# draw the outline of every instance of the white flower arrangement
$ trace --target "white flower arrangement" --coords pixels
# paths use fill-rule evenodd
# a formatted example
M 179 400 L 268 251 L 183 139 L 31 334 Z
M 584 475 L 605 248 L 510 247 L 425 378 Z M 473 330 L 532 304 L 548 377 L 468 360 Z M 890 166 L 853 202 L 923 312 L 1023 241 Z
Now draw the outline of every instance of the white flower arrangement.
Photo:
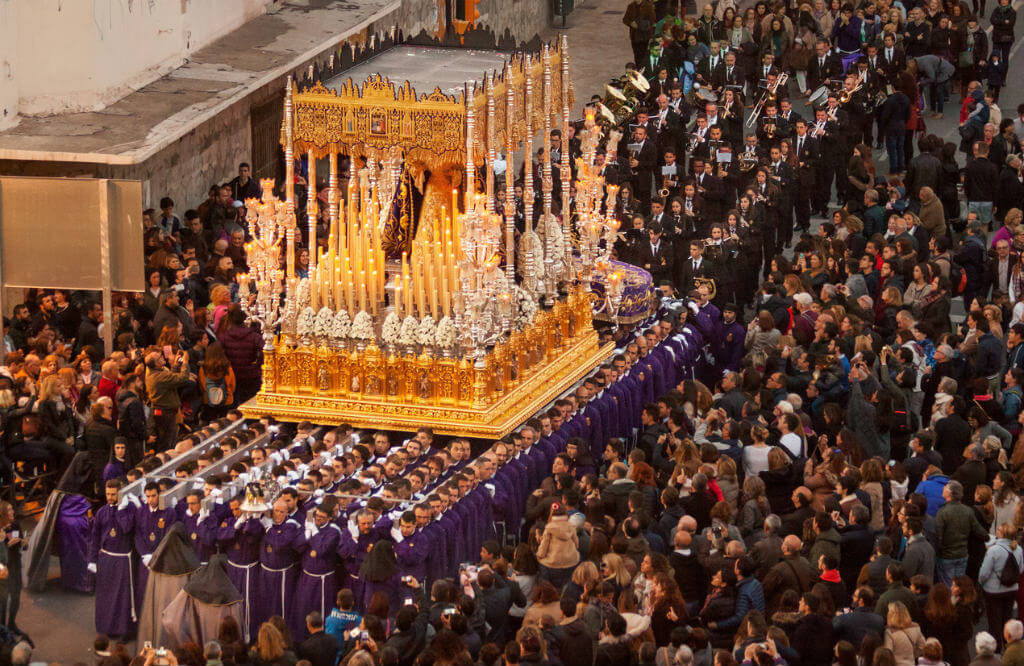
M 399 343 L 403 345 L 413 345 L 417 343 L 417 334 L 419 323 L 413 315 L 409 315 L 403 320 L 399 335 Z
M 402 323 L 400 318 L 396 312 L 392 311 L 387 316 L 383 324 L 381 337 L 385 344 L 392 345 L 396 343 L 398 339 L 399 333 Z
M 314 326 L 314 335 L 320 339 L 324 340 L 330 337 L 334 314 L 332 310 L 328 307 L 324 305 L 317 314 Z
M 303 278 L 299 280 L 296 290 L 295 300 L 297 304 L 297 308 L 301 311 L 310 305 L 310 299 L 309 282 L 308 278 Z
M 547 248 L 547 252 L 553 261 L 552 266 L 552 270 L 557 274 L 561 272 L 565 254 L 564 234 L 558 219 L 553 215 L 547 215 L 544 221 L 544 229 Z
M 316 318 L 316 313 L 312 307 L 306 306 L 299 314 L 297 322 L 297 331 L 298 335 L 304 338 L 313 335 Z
M 455 346 L 456 339 L 456 329 L 453 320 L 448 316 L 443 316 L 437 326 L 435 332 L 435 342 L 437 346 L 447 350 Z
M 351 325 L 351 320 L 346 310 L 342 309 L 334 315 L 331 327 L 331 337 L 336 341 L 341 341 L 349 337 Z
M 373 340 L 374 336 L 374 330 L 372 318 L 366 311 L 361 311 L 355 316 L 350 329 L 349 336 L 353 339 L 361 341 Z
M 519 273 L 525 277 L 529 276 L 536 280 L 541 278 L 544 273 L 544 247 L 539 235 L 534 231 L 527 231 L 521 235 L 516 254 Z M 527 261 L 529 255 L 532 260 L 532 267 Z
M 515 317 L 513 323 L 513 327 L 518 331 L 523 330 L 532 324 L 538 312 L 538 305 L 535 299 L 528 291 L 517 285 L 514 290 L 515 312 Z
M 419 344 L 427 346 L 434 344 L 435 341 L 436 327 L 435 321 L 431 315 L 426 315 L 420 322 L 417 332 L 417 340 Z

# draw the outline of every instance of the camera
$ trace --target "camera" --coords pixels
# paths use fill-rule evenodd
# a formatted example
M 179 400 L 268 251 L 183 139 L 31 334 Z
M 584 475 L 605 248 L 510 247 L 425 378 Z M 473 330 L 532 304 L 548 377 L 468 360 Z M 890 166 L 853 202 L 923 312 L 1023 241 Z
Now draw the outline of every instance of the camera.
M 370 637 L 368 632 L 366 631 L 361 631 L 359 638 L 360 642 L 365 642 L 369 640 Z
M 457 614 L 457 609 L 453 607 L 451 607 L 443 610 L 442 615 L 445 616 L 451 617 Z

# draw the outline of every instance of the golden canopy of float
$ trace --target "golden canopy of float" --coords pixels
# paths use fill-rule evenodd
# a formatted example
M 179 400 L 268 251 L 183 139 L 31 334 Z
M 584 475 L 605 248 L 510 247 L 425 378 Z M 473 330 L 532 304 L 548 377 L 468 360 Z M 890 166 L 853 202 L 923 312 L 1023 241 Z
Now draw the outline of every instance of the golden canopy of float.
M 561 183 L 562 211 L 570 208 L 569 113 L 573 101 L 565 37 L 557 46 L 511 57 L 501 71 L 451 97 L 440 90 L 418 96 L 411 86 L 374 76 L 358 87 L 349 80 L 336 92 L 318 84 L 301 92 L 288 81 L 282 137 L 286 160 L 285 201 L 274 199 L 271 181 L 265 181 L 262 201 L 248 200 L 250 274 L 240 279 L 243 310 L 263 328 L 264 344 L 263 389 L 241 409 L 247 415 L 401 430 L 429 426 L 440 433 L 479 437 L 502 437 L 612 354 L 613 344 L 601 345 L 592 324 L 591 282 L 602 264 L 598 240 L 607 232 L 609 249 L 619 223 L 596 212 L 604 206 L 614 211 L 614 187 L 602 203 L 603 181 L 592 179 L 574 208 L 581 221 L 575 237 L 566 214 L 561 221 L 551 212 L 555 171 Z M 328 238 L 317 246 L 317 187 L 310 187 L 306 210 L 311 251 L 307 278 L 295 271 L 294 157 L 309 157 L 309 183 L 316 183 L 316 159 L 328 158 Z M 526 230 L 515 240 L 512 155 L 521 147 L 527 161 L 523 176 Z M 499 149 L 508 157 L 503 215 L 496 212 L 494 162 Z M 540 133 L 542 212 L 534 225 L 533 140 Z M 407 191 L 428 170 L 419 217 L 413 221 Z M 589 115 L 583 162 L 592 163 L 600 132 Z M 351 155 L 353 167 L 344 193 L 338 183 L 337 154 Z M 551 162 L 550 137 L 554 127 L 561 127 L 560 163 Z

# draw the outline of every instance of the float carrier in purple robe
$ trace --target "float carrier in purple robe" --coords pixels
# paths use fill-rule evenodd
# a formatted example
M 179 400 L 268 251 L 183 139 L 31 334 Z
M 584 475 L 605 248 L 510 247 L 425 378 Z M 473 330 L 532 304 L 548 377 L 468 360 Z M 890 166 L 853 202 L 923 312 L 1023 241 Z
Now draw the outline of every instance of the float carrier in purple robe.
M 250 616 L 255 615 L 255 625 L 261 624 L 276 614 L 288 619 L 288 611 L 292 604 L 296 584 L 299 574 L 298 562 L 307 545 L 302 526 L 295 520 L 289 519 L 278 525 L 272 525 L 266 530 L 260 550 L 260 565 L 257 580 L 257 593 L 250 611 Z
M 151 555 L 163 539 L 169 529 L 177 520 L 176 512 L 172 509 L 151 509 L 147 503 L 135 509 L 134 537 L 136 551 L 140 558 Z M 149 573 L 148 567 L 144 564 L 138 568 L 138 580 L 136 584 L 136 607 L 141 609 Z
M 115 506 L 105 505 L 95 515 L 89 542 L 89 561 L 97 565 L 97 579 L 95 603 L 95 622 L 97 633 L 109 636 L 131 636 L 134 632 L 138 618 L 136 597 L 139 584 L 136 571 L 137 561 L 132 549 L 132 538 L 135 516 L 133 507 L 119 509 Z
M 333 609 L 337 595 L 338 585 L 336 570 L 339 554 L 339 545 L 342 539 L 342 530 L 335 522 L 328 522 L 308 539 L 308 546 L 302 557 L 302 565 L 297 584 L 289 627 L 297 641 L 309 637 L 305 619 L 306 614 L 316 610 L 323 618 Z
M 250 642 L 254 640 L 258 632 L 259 625 L 255 623 L 255 614 L 252 607 L 256 592 L 256 579 L 258 574 L 260 558 L 260 545 L 262 540 L 264 529 L 259 519 L 252 517 L 245 519 L 240 528 L 237 520 L 233 516 L 220 523 L 215 532 L 216 542 L 222 553 L 226 554 L 226 570 L 227 576 L 241 595 L 243 606 L 243 620 L 242 624 L 245 641 Z

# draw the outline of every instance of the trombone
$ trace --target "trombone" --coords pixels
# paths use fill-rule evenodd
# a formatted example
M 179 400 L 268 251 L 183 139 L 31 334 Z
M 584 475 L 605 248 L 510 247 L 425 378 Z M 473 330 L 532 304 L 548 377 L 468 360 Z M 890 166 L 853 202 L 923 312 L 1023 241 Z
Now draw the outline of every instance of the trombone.
M 839 104 L 845 104 L 849 102 L 852 98 L 853 94 L 860 90 L 863 86 L 863 83 L 859 83 L 851 90 L 847 91 L 845 90 L 841 92 L 839 99 Z
M 788 74 L 782 71 L 778 76 L 774 84 L 766 89 L 765 93 L 754 107 L 751 114 L 746 123 L 746 127 L 754 127 L 768 99 L 775 100 L 779 86 L 785 85 L 788 80 Z

